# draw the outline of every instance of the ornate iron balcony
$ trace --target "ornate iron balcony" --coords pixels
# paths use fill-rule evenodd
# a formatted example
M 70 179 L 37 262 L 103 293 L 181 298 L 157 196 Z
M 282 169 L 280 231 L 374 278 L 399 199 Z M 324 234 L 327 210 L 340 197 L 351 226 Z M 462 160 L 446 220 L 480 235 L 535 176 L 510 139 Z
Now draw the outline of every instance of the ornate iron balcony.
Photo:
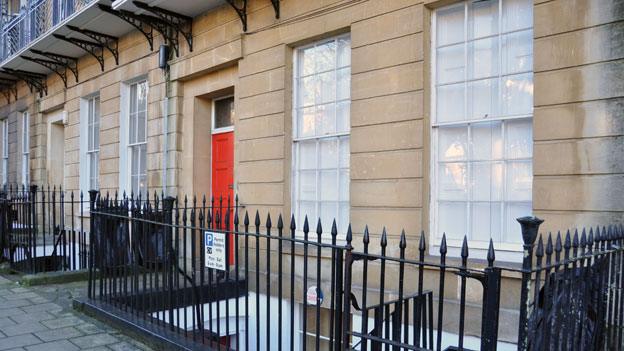
M 2 62 L 16 54 L 35 40 L 65 22 L 71 15 L 84 9 L 94 0 L 40 0 L 38 1 L 33 1 L 29 7 L 24 9 L 12 19 L 2 26 L 0 53 L 0 61 Z

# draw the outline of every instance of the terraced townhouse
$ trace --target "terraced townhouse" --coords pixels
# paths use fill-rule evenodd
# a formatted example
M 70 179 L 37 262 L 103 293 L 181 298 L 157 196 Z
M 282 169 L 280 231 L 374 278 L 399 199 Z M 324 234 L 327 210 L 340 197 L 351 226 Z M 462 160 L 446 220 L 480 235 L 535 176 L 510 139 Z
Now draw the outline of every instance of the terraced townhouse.
M 96 189 L 103 193 L 235 196 L 248 212 L 292 214 L 298 223 L 318 217 L 326 229 L 336 219 L 339 240 L 343 240 L 351 223 L 354 246 L 361 247 L 364 228 L 367 224 L 371 242 L 379 242 L 384 227 L 395 254 L 402 229 L 408 240 L 407 256 L 416 257 L 420 232 L 426 232 L 428 256 L 439 255 L 441 235 L 445 232 L 450 260 L 458 259 L 465 234 L 473 256 L 485 260 L 490 238 L 498 250 L 496 260 L 519 266 L 523 256 L 522 238 L 516 218 L 533 214 L 545 220 L 542 232 L 624 222 L 624 2 L 616 0 L 328 0 L 318 1 L 296 0 L 141 0 L 6 0 L 2 2 L 0 97 L 2 183 L 53 185 L 75 193 Z M 500 337 L 511 342 L 516 338 L 517 310 L 502 314 Z M 469 285 L 468 300 L 481 301 L 478 287 Z M 500 304 L 516 299 L 519 291 L 508 291 Z M 458 280 L 449 279 L 447 290 L 458 294 Z M 503 277 L 519 286 L 518 276 Z

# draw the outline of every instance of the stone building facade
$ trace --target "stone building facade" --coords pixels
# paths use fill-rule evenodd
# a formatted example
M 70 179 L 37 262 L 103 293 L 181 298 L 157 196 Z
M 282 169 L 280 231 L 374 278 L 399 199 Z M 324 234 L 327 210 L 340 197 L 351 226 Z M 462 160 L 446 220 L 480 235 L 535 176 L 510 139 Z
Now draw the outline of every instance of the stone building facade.
M 472 247 L 485 249 L 490 236 L 509 256 L 496 259 L 517 262 L 521 259 L 520 233 L 514 217 L 532 214 L 545 219 L 545 231 L 624 222 L 624 3 L 617 0 L 493 0 L 473 3 L 453 0 L 281 0 L 278 20 L 271 1 L 250 0 L 246 10 L 246 31 L 236 11 L 225 1 L 214 1 L 201 13 L 184 13 L 192 18 L 193 50 L 180 36 L 179 55 L 172 54 L 167 71 L 160 68 L 158 47 L 166 41 L 155 31 L 153 51 L 142 33 L 133 29 L 118 38 L 119 64 L 108 50 L 103 50 L 104 69 L 94 56 L 85 53 L 77 60 L 78 82 L 68 73 L 67 88 L 57 74 L 47 72 L 47 94 L 37 95 L 23 81 L 17 82 L 17 99 L 1 100 L 0 113 L 5 129 L 2 146 L 4 183 L 60 184 L 68 191 L 86 191 L 95 185 L 101 192 L 161 191 L 174 196 L 215 193 L 215 182 L 226 181 L 218 189 L 231 189 L 250 212 L 281 213 L 321 217 L 324 227 L 336 216 L 342 234 L 350 221 L 357 239 L 367 223 L 374 242 L 385 228 L 395 244 L 403 228 L 412 242 L 425 230 L 433 255 L 442 232 L 447 233 L 456 256 L 462 236 L 467 233 Z M 233 132 L 232 140 L 224 139 L 231 176 L 217 179 L 218 135 Z M 18 55 L 8 56 L 0 66 L 26 70 Z M 119 19 L 101 12 L 114 25 Z M 57 42 L 51 39 L 48 48 L 52 52 Z M 173 11 L 176 5 L 160 4 Z

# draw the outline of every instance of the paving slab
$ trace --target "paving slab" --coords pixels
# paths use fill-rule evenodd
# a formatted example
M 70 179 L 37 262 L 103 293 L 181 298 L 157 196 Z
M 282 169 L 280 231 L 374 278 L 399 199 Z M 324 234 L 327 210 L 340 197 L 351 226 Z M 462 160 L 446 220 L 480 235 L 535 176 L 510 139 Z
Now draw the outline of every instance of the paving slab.
M 84 296 L 87 285 L 83 282 L 74 282 L 63 284 L 35 286 L 21 286 L 16 283 L 19 278 L 0 275 L 0 350 L 31 351 L 73 351 L 82 350 L 105 351 L 152 351 L 149 347 L 121 333 L 120 331 L 82 314 L 75 313 L 71 307 L 71 301 L 76 297 Z

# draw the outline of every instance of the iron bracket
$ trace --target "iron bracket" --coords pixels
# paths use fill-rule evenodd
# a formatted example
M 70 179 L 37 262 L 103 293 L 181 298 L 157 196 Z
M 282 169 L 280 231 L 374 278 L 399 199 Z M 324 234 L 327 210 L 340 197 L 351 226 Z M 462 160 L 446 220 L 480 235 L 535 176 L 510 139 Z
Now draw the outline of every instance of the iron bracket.
M 133 4 L 139 8 L 147 11 L 153 14 L 162 21 L 160 25 L 165 24 L 176 32 L 176 36 L 181 35 L 185 38 L 191 52 L 193 51 L 192 22 L 192 18 L 178 13 L 155 6 L 150 6 L 145 3 L 138 1 L 133 1 Z M 174 48 L 178 57 L 179 55 L 179 45 L 176 37 L 176 45 Z
M 15 70 L 7 68 L 2 68 L 1 72 L 5 73 L 17 78 L 25 81 L 29 88 L 31 92 L 36 89 L 40 97 L 43 97 L 44 93 L 46 96 L 48 92 L 47 87 L 46 75 L 19 70 Z
M 70 30 L 80 33 L 90 38 L 109 50 L 115 59 L 116 65 L 119 65 L 119 60 L 118 39 L 117 37 L 105 34 L 100 33 L 85 29 L 81 29 L 75 26 L 67 25 Z
M 275 18 L 278 19 L 280 18 L 280 1 L 278 0 L 271 0 L 272 5 L 275 11 Z
M 57 74 L 61 78 L 63 82 L 65 87 L 67 88 L 67 73 L 64 65 L 57 63 L 57 62 L 45 59 L 37 58 L 21 55 L 20 57 L 25 60 L 33 62 L 43 66 L 51 70 Z
M 77 68 L 78 59 L 76 58 L 59 54 L 41 51 L 33 49 L 30 49 L 31 52 L 37 55 L 43 56 L 52 61 L 58 64 L 63 66 L 71 71 L 75 77 L 76 83 L 79 81 L 78 74 L 78 66 Z
M 236 6 L 237 0 L 226 0 L 237 13 L 242 22 L 243 30 L 245 33 L 247 30 L 247 8 L 248 0 L 242 0 L 242 6 Z M 273 5 L 275 8 L 274 0 L 272 0 Z
M 70 38 L 57 34 L 53 34 L 55 38 L 65 41 L 74 45 L 82 49 L 92 55 L 100 64 L 101 70 L 104 71 L 104 67 L 103 46 L 102 44 L 76 38 Z
M 8 105 L 11 101 L 11 94 L 12 92 L 15 99 L 16 102 L 17 100 L 17 81 L 15 80 L 0 78 L 0 87 L 3 88 L 3 93 L 7 99 L 7 103 Z
M 131 12 L 122 10 L 118 11 L 107 5 L 99 4 L 98 6 L 101 10 L 119 18 L 131 25 L 144 35 L 148 41 L 151 50 L 153 50 L 153 28 L 150 24 L 145 22 L 141 17 Z

